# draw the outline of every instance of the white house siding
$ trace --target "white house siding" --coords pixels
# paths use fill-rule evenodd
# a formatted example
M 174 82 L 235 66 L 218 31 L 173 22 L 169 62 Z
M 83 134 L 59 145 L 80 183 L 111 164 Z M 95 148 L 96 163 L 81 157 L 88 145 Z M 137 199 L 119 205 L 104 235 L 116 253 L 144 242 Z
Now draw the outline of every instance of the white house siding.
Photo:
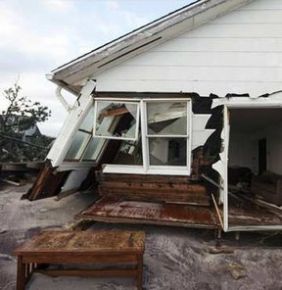
M 114 67 L 94 77 L 97 79 L 97 91 L 127 91 L 150 92 L 196 92 L 203 96 L 208 96 L 211 92 L 222 97 L 229 93 L 248 93 L 253 96 L 257 96 L 282 89 L 282 0 L 256 0 L 250 4 L 230 13 L 203 26 L 180 36 Z

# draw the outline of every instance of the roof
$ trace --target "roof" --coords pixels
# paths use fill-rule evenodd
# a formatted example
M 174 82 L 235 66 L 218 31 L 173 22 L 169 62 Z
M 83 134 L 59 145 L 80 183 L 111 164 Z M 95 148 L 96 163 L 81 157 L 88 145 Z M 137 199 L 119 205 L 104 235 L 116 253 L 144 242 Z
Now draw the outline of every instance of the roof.
M 95 75 L 130 58 L 181 34 L 193 29 L 233 10 L 255 0 L 198 0 L 136 29 L 81 56 L 60 66 L 47 75 L 47 78 L 53 82 L 75 93 L 79 92 L 84 80 L 90 77 L 95 71 Z

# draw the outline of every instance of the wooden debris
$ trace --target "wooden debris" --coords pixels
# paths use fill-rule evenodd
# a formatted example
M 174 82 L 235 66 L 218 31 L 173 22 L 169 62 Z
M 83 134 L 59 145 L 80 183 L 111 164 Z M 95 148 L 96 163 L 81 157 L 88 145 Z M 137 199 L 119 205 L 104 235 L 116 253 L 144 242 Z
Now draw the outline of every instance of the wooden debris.
M 116 108 L 113 108 L 105 110 L 101 113 L 99 114 L 103 117 L 114 116 L 124 115 L 123 114 L 129 113 L 128 109 L 124 106 Z
M 85 277 L 89 276 L 96 277 L 131 277 L 136 279 L 137 289 L 142 290 L 143 259 L 145 238 L 144 232 L 114 231 L 46 231 L 33 238 L 22 246 L 16 249 L 15 254 L 18 258 L 17 277 L 17 290 L 24 290 L 26 284 L 34 272 L 38 272 L 52 276 L 80 276 Z M 85 268 L 83 269 L 78 268 L 66 269 L 42 269 L 39 265 L 46 264 L 58 265 L 65 264 L 76 264 L 81 265 L 94 263 L 100 265 L 112 264 L 112 268 L 94 269 Z
M 17 182 L 7 179 L 0 179 L 1 181 L 11 185 L 18 186 L 22 185 L 20 184 L 22 183 Z
M 221 214 L 221 213 L 218 206 L 213 193 L 212 195 L 211 193 L 212 198 L 216 211 L 221 227 L 224 228 L 223 220 Z
M 243 278 L 247 276 L 246 271 L 246 269 L 241 265 L 237 263 L 231 263 L 228 265 L 228 269 L 233 278 L 236 280 Z
M 210 208 L 190 205 L 149 202 L 135 201 L 124 200 L 112 197 L 104 197 L 78 215 L 77 218 L 82 220 L 110 222 L 125 223 L 166 225 L 173 226 L 181 226 L 199 228 L 205 228 L 214 229 L 219 227 L 214 211 Z
M 212 254 L 232 254 L 234 253 L 234 249 L 229 247 L 221 246 L 219 247 L 210 247 L 208 250 L 209 253 Z
M 70 172 L 71 171 L 61 172 L 55 173 L 55 169 L 52 166 L 50 162 L 46 161 L 43 168 L 42 168 L 37 177 L 32 187 L 29 191 L 24 197 L 24 198 L 28 198 L 30 201 L 35 200 L 43 198 L 50 197 L 57 195 L 60 191 L 62 186 L 67 178 Z

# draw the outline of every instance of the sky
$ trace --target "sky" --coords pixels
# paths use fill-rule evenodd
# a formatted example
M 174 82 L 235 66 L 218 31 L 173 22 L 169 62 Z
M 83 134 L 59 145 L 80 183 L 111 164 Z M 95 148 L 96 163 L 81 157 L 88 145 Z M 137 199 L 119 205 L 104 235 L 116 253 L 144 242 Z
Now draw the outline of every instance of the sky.
M 21 94 L 48 106 L 52 110 L 52 115 L 48 121 L 39 124 L 39 128 L 44 134 L 56 137 L 67 114 L 63 107 L 56 98 L 55 93 L 56 86 L 46 79 L 45 75 L 58 66 L 63 64 L 105 43 L 155 19 L 194 1 L 191 0 L 0 0 L 0 110 L 2 111 L 7 105 L 2 93 L 4 89 L 11 87 L 16 81 L 22 87 Z

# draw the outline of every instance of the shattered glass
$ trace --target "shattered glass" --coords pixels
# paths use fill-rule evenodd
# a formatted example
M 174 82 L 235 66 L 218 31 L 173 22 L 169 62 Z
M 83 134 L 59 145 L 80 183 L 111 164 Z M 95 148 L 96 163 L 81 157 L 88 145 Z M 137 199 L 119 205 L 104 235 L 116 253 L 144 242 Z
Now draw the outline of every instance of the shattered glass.
M 122 139 L 126 138 L 135 139 L 136 137 L 137 114 L 138 110 L 138 104 L 130 103 L 119 102 L 103 101 L 98 101 L 97 104 L 96 128 L 95 136 L 104 137 L 113 137 Z
M 147 111 L 148 135 L 187 135 L 187 102 L 183 102 L 179 101 L 175 102 L 170 101 L 166 102 L 147 102 Z
M 92 129 L 93 129 L 94 115 L 94 107 L 92 107 L 82 123 L 80 127 L 80 129 L 87 131 L 91 133 Z
M 80 155 L 81 150 L 85 147 L 87 143 L 89 138 L 89 134 L 79 131 L 77 131 L 74 137 L 71 145 L 65 157 L 66 160 L 75 160 L 80 159 Z
M 92 160 L 96 160 L 99 156 L 100 153 L 103 146 L 106 141 L 105 139 L 95 138 L 92 137 L 90 141 L 87 146 L 86 150 L 84 152 L 82 159 L 83 161 Z

